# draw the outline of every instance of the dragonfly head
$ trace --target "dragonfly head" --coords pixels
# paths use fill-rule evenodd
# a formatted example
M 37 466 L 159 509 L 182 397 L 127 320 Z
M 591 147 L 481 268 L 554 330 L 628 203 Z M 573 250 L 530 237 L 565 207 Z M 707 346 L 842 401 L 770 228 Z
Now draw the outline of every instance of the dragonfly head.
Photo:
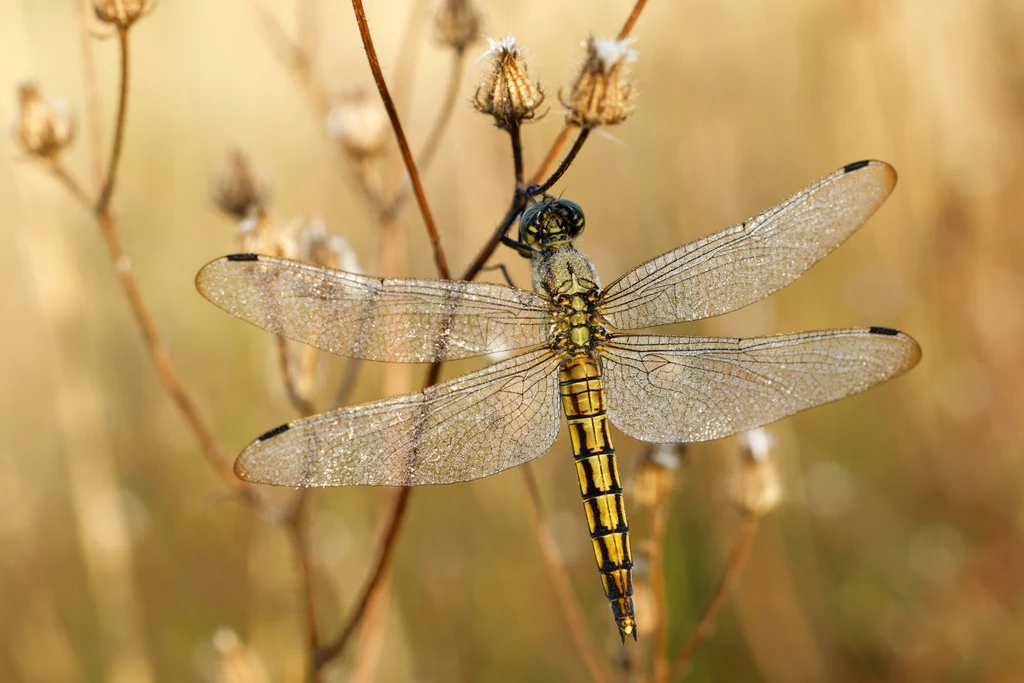
M 564 199 L 547 198 L 542 201 L 532 205 L 525 210 L 520 221 L 519 241 L 537 250 L 567 245 L 576 239 L 585 227 L 585 218 L 581 208 L 577 203 Z

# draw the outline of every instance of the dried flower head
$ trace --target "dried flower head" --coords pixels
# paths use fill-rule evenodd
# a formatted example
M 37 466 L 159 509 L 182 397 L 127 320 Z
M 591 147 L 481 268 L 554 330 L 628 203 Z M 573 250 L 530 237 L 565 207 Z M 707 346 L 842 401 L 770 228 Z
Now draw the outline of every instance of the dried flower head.
M 435 17 L 435 29 L 440 42 L 460 52 L 464 51 L 467 47 L 478 39 L 480 35 L 481 15 L 471 0 L 442 0 Z
M 100 21 L 114 26 L 122 30 L 126 30 L 139 19 L 146 15 L 155 5 L 155 0 L 92 0 L 95 15 Z
M 362 158 L 374 156 L 382 151 L 388 139 L 389 121 L 386 112 L 378 97 L 361 88 L 352 90 L 342 95 L 339 102 L 332 107 L 327 116 L 326 127 L 329 136 L 339 141 L 351 155 Z
M 62 102 L 48 102 L 43 99 L 36 85 L 32 83 L 23 83 L 19 88 L 19 111 L 13 127 L 14 138 L 18 145 L 28 153 L 39 158 L 55 159 L 61 151 L 72 142 L 74 131 L 73 121 Z
M 685 447 L 681 444 L 656 444 L 647 449 L 635 475 L 633 498 L 638 504 L 648 508 L 654 508 L 667 500 L 674 489 L 676 472 Z
M 254 173 L 246 156 L 238 150 L 232 150 L 229 154 L 228 164 L 217 181 L 214 197 L 215 204 L 221 211 L 238 220 L 264 212 L 269 204 L 269 190 L 266 184 Z
M 296 253 L 294 257 L 309 262 L 328 267 L 356 273 L 362 272 L 354 250 L 344 238 L 328 230 L 323 220 L 318 218 L 303 222 L 294 237 Z
M 482 113 L 491 115 L 500 128 L 511 129 L 523 121 L 537 117 L 537 110 L 544 100 L 544 95 L 538 83 L 533 82 L 529 77 L 524 59 L 514 37 L 510 35 L 498 41 L 488 38 L 490 49 L 483 55 L 491 60 L 491 70 L 479 86 L 474 96 L 473 102 L 476 109 Z
M 764 516 L 778 505 L 782 497 L 782 489 L 777 470 L 769 456 L 770 446 L 767 434 L 763 429 L 756 429 L 744 434 L 742 449 L 738 463 L 732 474 L 728 486 L 728 495 L 731 502 L 742 515 Z
M 629 46 L 631 40 L 597 40 L 591 36 L 585 43 L 586 53 L 578 73 L 567 94 L 560 92 L 560 98 L 566 109 L 566 118 L 568 123 L 587 128 L 619 124 L 625 120 L 632 111 L 630 104 L 633 87 L 628 68 L 636 58 L 636 51 Z

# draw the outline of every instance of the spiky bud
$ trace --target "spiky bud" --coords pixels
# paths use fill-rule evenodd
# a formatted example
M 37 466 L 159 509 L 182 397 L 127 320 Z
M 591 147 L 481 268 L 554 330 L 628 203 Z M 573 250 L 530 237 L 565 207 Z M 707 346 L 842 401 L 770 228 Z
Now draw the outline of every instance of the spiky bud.
M 435 28 L 438 39 L 441 43 L 447 45 L 460 52 L 480 38 L 481 15 L 471 0 L 442 0 L 435 16 Z
M 222 172 L 217 182 L 214 195 L 215 204 L 221 211 L 238 220 L 264 212 L 269 204 L 269 190 L 266 184 L 254 173 L 246 156 L 238 150 L 232 150 L 229 154 L 227 167 Z
M 121 30 L 125 30 L 149 12 L 155 4 L 155 0 L 92 0 L 95 15 L 101 22 L 110 24 Z
M 782 488 L 777 470 L 769 455 L 770 446 L 767 434 L 763 429 L 756 429 L 744 434 L 741 453 L 728 485 L 728 496 L 734 507 L 743 515 L 762 516 L 766 515 L 778 505 L 782 497 Z
M 636 56 L 636 51 L 629 46 L 630 40 L 596 40 L 592 35 L 585 43 L 585 55 L 577 75 L 567 93 L 561 91 L 560 98 L 566 110 L 566 119 L 568 123 L 587 128 L 620 124 L 631 114 L 630 102 L 633 89 L 629 68 Z
M 19 88 L 19 111 L 13 127 L 14 139 L 21 148 L 31 155 L 36 157 L 55 160 L 61 151 L 71 143 L 74 133 L 74 123 L 62 102 L 48 102 L 43 99 L 36 85 L 32 83 L 23 83 Z
M 510 35 L 498 41 L 487 38 L 490 47 L 484 56 L 490 59 L 491 69 L 478 87 L 472 101 L 477 110 L 493 117 L 498 127 L 509 130 L 517 126 L 523 121 L 530 120 L 538 116 L 538 109 L 545 98 L 539 84 L 530 79 L 522 53 L 514 37 Z
M 364 158 L 375 156 L 382 152 L 388 139 L 389 120 L 379 98 L 364 89 L 354 89 L 342 95 L 339 102 L 332 107 L 327 116 L 326 127 L 328 135 L 342 144 L 348 153 L 355 157 Z

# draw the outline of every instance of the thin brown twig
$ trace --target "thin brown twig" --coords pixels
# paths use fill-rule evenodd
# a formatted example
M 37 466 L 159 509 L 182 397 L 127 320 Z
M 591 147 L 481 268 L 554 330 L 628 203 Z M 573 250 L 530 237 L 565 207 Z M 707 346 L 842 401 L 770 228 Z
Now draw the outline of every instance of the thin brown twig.
M 617 37 L 618 40 L 622 40 L 628 37 L 637 22 L 642 11 L 647 3 L 647 0 L 637 0 L 631 12 L 619 33 Z
M 588 137 L 591 129 L 582 127 L 572 147 L 563 159 L 559 166 L 555 171 L 543 184 L 534 187 L 528 188 L 528 192 L 531 196 L 542 195 L 555 184 L 556 184 L 572 164 Z
M 733 592 L 753 545 L 759 525 L 760 516 L 752 514 L 743 516 L 729 557 L 715 591 L 700 620 L 674 661 L 671 669 L 670 680 L 680 679 L 687 671 L 697 651 L 715 629 L 718 617 L 728 598 Z
M 81 31 L 82 49 L 82 61 L 86 118 L 91 127 L 89 138 L 95 188 L 100 188 L 103 182 L 102 133 L 95 59 L 88 24 L 92 8 L 89 0 L 81 0 L 78 4 L 78 18 L 81 25 L 85 30 Z
M 514 171 L 514 175 L 517 193 L 522 189 L 524 180 L 524 165 L 521 132 L 521 128 L 518 122 L 514 122 L 508 130 L 509 135 L 512 148 Z
M 587 636 L 584 620 L 573 597 L 571 583 L 557 549 L 557 545 L 545 521 L 543 508 L 532 466 L 527 462 L 519 468 L 523 474 L 534 532 L 538 539 L 541 551 L 557 600 L 567 624 L 572 642 L 594 681 L 605 683 L 612 679 L 611 673 Z
M 129 65 L 127 30 L 118 32 L 121 70 L 116 119 L 109 163 L 103 174 L 103 189 L 95 204 L 89 204 L 87 195 L 60 166 L 51 168 L 77 199 L 92 210 L 118 278 L 143 339 L 144 345 L 165 389 L 197 440 L 205 458 L 228 487 L 242 496 L 247 502 L 255 504 L 261 501 L 253 488 L 235 477 L 230 463 L 214 440 L 212 433 L 185 387 L 172 362 L 139 289 L 129 260 L 123 251 L 115 220 L 109 209 L 113 193 L 123 142 L 127 109 Z M 88 35 L 89 29 L 82 15 L 82 29 Z M 93 135 L 99 135 L 100 126 L 93 126 Z M 96 85 L 87 77 L 86 88 Z
M 374 566 L 348 619 L 335 639 L 317 650 L 313 658 L 313 668 L 318 670 L 341 653 L 358 626 L 379 583 L 388 568 L 412 489 L 407 486 L 398 490 L 392 499 L 387 522 L 382 529 L 378 544 Z
M 548 168 L 550 168 L 561 149 L 564 145 L 575 126 L 570 124 L 566 124 L 554 141 L 545 157 L 531 178 L 530 185 L 535 185 L 539 184 L 546 173 Z
M 283 382 L 290 402 L 297 411 L 304 416 L 314 415 L 317 411 L 311 400 L 305 396 L 295 372 L 288 341 L 286 338 L 278 336 L 276 339 L 278 360 Z
M 98 197 L 95 210 L 97 214 L 107 213 L 108 207 L 112 196 L 117 175 L 117 170 L 121 159 L 127 114 L 128 92 L 130 74 L 129 69 L 129 52 L 128 31 L 127 27 L 118 27 L 117 33 L 120 61 L 120 81 L 117 105 L 117 111 L 112 146 L 104 178 L 103 186 Z
M 396 136 L 406 169 L 413 186 L 413 190 L 432 244 L 436 265 L 442 278 L 447 280 L 451 277 L 446 258 L 434 220 L 430 210 L 417 168 L 407 141 L 394 103 L 389 94 L 375 49 L 363 6 L 362 0 L 351 0 L 360 34 L 374 79 Z

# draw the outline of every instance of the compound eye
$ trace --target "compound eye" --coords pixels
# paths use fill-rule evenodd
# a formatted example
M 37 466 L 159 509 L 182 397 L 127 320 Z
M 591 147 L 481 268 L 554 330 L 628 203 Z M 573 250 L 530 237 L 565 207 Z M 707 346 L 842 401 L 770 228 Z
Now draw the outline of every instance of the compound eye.
M 578 236 L 583 230 L 585 226 L 585 219 L 584 214 L 580 205 L 570 200 L 562 199 L 557 200 L 568 233 L 573 237 Z
M 549 202 L 545 201 L 531 205 L 524 212 L 520 220 L 519 235 L 519 241 L 528 244 L 536 244 L 539 233 L 536 223 L 537 219 L 547 206 Z

